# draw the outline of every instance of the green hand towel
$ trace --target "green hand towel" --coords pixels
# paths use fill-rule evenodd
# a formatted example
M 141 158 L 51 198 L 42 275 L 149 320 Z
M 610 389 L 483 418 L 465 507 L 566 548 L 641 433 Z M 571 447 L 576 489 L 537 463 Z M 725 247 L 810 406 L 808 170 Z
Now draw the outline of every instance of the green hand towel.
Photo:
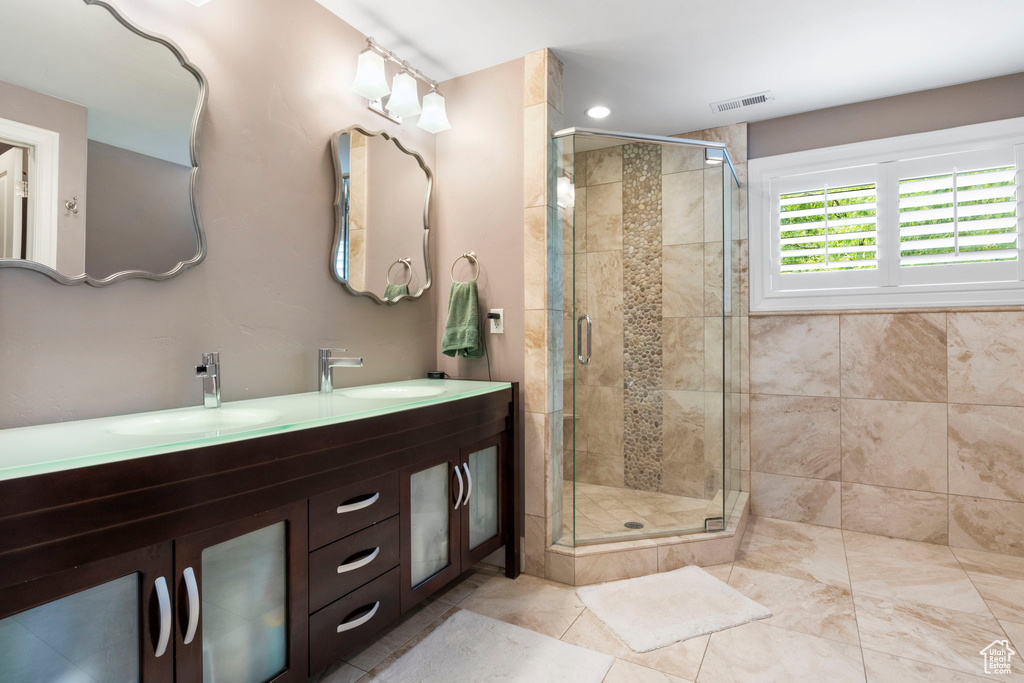
M 468 282 L 452 282 L 451 287 L 447 323 L 442 339 L 442 352 L 451 357 L 480 358 L 483 354 L 480 331 L 477 282 L 473 280 Z
M 394 300 L 401 296 L 410 294 L 409 289 L 407 284 L 394 284 L 388 283 L 385 288 L 384 297 L 385 300 Z

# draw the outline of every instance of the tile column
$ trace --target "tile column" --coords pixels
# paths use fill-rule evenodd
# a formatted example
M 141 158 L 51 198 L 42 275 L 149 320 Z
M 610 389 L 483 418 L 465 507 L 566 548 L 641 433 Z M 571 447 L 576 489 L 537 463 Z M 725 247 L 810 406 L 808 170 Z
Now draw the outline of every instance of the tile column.
M 561 526 L 563 421 L 562 322 L 563 310 L 562 277 L 562 237 L 553 188 L 554 167 L 551 133 L 562 127 L 562 64 L 548 49 L 526 55 L 524 81 L 524 200 L 525 372 L 523 393 L 525 444 L 525 519 L 522 567 L 525 573 L 543 577 L 546 573 L 546 548 L 553 542 L 553 528 Z

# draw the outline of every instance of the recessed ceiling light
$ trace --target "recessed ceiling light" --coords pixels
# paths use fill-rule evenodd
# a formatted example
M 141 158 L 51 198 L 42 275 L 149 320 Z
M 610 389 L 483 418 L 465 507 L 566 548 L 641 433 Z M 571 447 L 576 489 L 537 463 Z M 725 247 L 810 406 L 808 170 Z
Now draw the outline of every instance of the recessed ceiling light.
M 608 107 L 601 105 L 595 105 L 586 110 L 586 115 L 592 118 L 598 119 L 602 119 L 610 115 L 611 111 Z

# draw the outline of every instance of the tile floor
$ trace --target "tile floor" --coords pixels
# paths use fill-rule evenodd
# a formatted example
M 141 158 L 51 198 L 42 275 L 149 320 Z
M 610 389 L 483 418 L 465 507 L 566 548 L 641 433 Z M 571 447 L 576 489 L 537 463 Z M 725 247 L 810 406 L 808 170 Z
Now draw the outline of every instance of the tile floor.
M 1013 658 L 1014 672 L 1008 676 L 985 676 L 980 650 L 996 639 L 1009 638 L 1024 654 L 1024 558 L 958 549 L 770 519 L 753 517 L 750 522 L 735 563 L 706 568 L 711 573 L 772 610 L 774 617 L 640 655 L 629 650 L 576 598 L 574 588 L 524 575 L 514 582 L 504 578 L 496 568 L 481 567 L 451 585 L 373 643 L 346 657 L 319 679 L 319 683 L 368 682 L 458 609 L 467 609 L 617 657 L 604 683 L 749 683 L 851 682 L 866 683 L 969 683 L 989 680 L 1024 681 L 1022 655 Z
M 578 482 L 574 498 L 571 481 L 564 481 L 563 486 L 563 503 L 567 511 L 572 512 L 575 499 L 576 544 L 645 538 L 655 535 L 669 535 L 691 530 L 703 530 L 705 518 L 722 516 L 721 496 L 717 496 L 712 500 Z M 572 538 L 572 514 L 564 514 L 563 519 L 563 538 Z M 637 531 L 626 528 L 624 524 L 631 521 L 639 522 L 645 526 Z

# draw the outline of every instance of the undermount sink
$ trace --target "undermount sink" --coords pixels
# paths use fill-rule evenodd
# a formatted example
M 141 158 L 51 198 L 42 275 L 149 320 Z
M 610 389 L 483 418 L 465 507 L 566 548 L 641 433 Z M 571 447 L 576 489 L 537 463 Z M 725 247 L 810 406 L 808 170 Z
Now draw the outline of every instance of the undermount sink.
M 443 386 L 427 386 L 413 385 L 411 386 L 376 386 L 357 388 L 339 391 L 341 395 L 349 398 L 366 399 L 410 399 L 432 397 L 444 394 L 446 390 Z
M 281 414 L 276 411 L 263 409 L 240 409 L 221 408 L 217 409 L 198 409 L 194 411 L 136 417 L 117 422 L 107 429 L 114 434 L 136 436 L 149 436 L 203 434 L 244 428 L 269 422 L 279 418 Z

